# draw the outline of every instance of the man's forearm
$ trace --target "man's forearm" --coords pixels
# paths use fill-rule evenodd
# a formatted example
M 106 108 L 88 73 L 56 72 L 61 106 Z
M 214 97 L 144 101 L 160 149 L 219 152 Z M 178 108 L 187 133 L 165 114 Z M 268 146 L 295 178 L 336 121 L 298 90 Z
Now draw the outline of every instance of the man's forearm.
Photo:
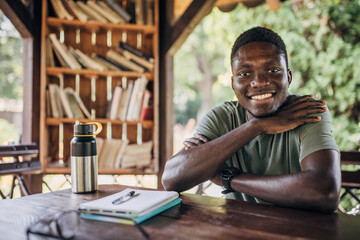
M 183 191 L 192 187 L 213 177 L 221 166 L 222 166 L 228 158 L 258 135 L 262 132 L 257 123 L 258 120 L 254 119 L 244 124 L 230 132 L 216 139 L 191 149 L 180 152 L 167 161 L 162 179 L 163 186 L 167 190 Z
M 337 158 L 338 152 L 331 150 L 323 150 L 315 154 L 324 154 L 328 155 L 328 158 L 319 159 L 317 164 L 319 164 L 327 166 L 327 170 L 323 169 L 315 169 L 318 167 L 309 167 L 301 172 L 297 173 L 278 176 L 264 176 L 249 174 L 242 174 L 234 178 L 231 182 L 231 187 L 235 190 L 258 198 L 266 202 L 283 206 L 307 209 L 311 209 L 320 211 L 329 212 L 333 211 L 337 206 L 339 196 L 340 184 L 340 170 L 338 156 Z

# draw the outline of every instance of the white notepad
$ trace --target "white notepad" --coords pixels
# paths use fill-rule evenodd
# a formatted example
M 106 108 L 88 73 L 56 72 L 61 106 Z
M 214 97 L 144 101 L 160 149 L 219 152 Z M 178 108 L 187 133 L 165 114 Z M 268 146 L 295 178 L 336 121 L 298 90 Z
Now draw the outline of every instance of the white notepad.
M 99 214 L 103 215 L 123 217 L 136 216 L 142 216 L 148 214 L 157 209 L 178 198 L 179 196 L 178 192 L 172 191 L 146 190 L 142 190 L 127 188 L 127 189 L 112 195 L 99 199 L 92 201 L 86 203 L 80 204 L 79 209 L 81 211 L 93 214 Z M 135 191 L 134 196 L 122 203 L 118 204 L 113 204 L 113 201 L 120 198 L 120 197 L 127 196 L 131 191 Z

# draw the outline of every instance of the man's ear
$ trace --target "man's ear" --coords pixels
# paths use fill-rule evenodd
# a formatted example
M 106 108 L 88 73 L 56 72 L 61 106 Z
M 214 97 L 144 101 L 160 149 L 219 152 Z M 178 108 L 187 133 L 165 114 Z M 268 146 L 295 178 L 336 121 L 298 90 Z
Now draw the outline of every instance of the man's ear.
M 292 73 L 290 69 L 287 70 L 288 80 L 288 87 L 289 87 L 292 81 Z
M 233 83 L 234 79 L 233 81 L 233 76 L 231 76 L 231 86 L 234 91 Z

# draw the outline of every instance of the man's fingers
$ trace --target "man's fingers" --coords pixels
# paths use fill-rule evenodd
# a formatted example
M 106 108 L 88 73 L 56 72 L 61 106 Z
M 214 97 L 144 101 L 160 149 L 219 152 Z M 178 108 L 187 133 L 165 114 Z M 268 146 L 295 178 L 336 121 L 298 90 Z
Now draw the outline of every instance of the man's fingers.
M 209 141 L 206 136 L 196 133 L 195 136 L 196 137 L 188 138 L 182 143 L 185 145 L 185 150 L 187 150 L 194 147 L 198 146 L 205 143 Z
M 311 108 L 301 109 L 296 111 L 291 114 L 291 118 L 299 118 L 307 116 L 310 114 L 313 114 L 326 112 L 326 107 L 315 107 Z
M 285 107 L 284 108 L 285 111 L 289 110 L 294 112 L 299 110 L 304 109 L 316 107 L 325 107 L 326 102 L 322 100 L 311 99 L 309 98 L 304 98 L 306 99 L 297 100 Z
M 196 132 L 195 137 L 204 142 L 204 143 L 209 141 L 207 137 L 201 134 L 197 133 Z

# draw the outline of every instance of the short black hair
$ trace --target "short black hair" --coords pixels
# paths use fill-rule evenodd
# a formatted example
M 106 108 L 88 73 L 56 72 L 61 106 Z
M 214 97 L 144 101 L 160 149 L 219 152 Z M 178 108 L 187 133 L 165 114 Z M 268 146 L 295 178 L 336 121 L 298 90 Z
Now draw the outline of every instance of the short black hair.
M 267 28 L 261 27 L 255 27 L 246 31 L 239 35 L 234 44 L 232 48 L 231 57 L 231 62 L 232 62 L 238 49 L 242 46 L 248 43 L 261 41 L 262 42 L 268 42 L 274 45 L 279 49 L 280 53 L 284 54 L 286 62 L 286 66 L 288 67 L 288 59 L 286 47 L 282 39 L 278 34 L 271 30 Z

